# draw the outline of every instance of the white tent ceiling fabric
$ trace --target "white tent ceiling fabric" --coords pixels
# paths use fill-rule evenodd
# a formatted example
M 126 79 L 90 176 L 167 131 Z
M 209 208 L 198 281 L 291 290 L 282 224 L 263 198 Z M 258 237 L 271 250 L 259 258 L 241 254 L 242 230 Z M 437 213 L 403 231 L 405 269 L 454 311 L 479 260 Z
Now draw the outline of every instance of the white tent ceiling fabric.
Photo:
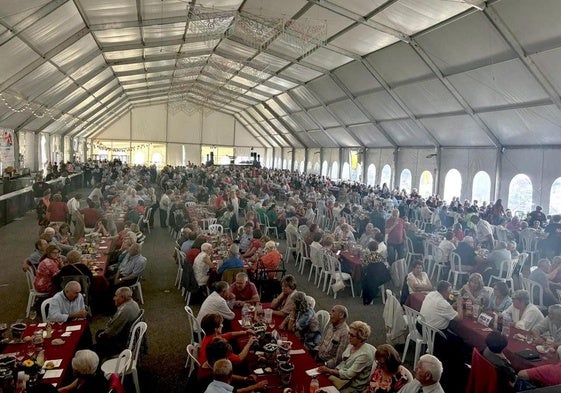
M 561 145 L 561 77 L 558 71 L 561 60 L 561 1 L 551 0 L 256 0 L 25 0 L 0 2 L 0 127 L 80 138 L 93 137 L 133 108 L 182 102 L 235 116 L 264 148 L 379 147 L 452 148 L 466 146 L 488 148 Z

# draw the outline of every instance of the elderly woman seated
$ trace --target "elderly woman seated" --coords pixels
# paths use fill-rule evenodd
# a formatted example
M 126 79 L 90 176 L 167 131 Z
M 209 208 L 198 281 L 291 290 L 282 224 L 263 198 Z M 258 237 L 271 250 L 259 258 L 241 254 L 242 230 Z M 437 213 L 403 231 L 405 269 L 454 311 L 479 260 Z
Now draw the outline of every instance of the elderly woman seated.
M 300 337 L 306 347 L 310 350 L 315 350 L 320 343 L 321 339 L 321 335 L 317 318 L 313 309 L 310 304 L 306 295 L 302 291 L 298 291 L 293 295 L 294 309 L 287 316 L 280 326 L 281 329 L 286 329 L 296 332 Z
M 355 321 L 349 327 L 349 343 L 342 356 L 342 361 L 335 368 L 331 368 L 324 366 L 319 366 L 318 371 L 325 374 L 328 374 L 330 379 L 341 393 L 361 392 L 368 386 L 370 378 L 370 371 L 375 360 L 374 356 L 376 349 L 371 345 L 366 342 L 370 336 L 371 330 L 370 326 L 364 322 L 360 321 Z
M 80 392 L 109 392 L 109 381 L 98 371 L 99 359 L 98 355 L 94 352 L 90 350 L 78 350 L 72 360 L 72 368 L 76 379 L 70 384 L 59 389 L 59 393 Z
M 265 243 L 264 249 L 266 253 L 259 258 L 259 262 L 252 265 L 252 270 L 254 273 L 257 269 L 272 270 L 278 270 L 282 259 L 282 254 L 277 250 L 275 241 L 269 241 Z M 271 273 L 267 276 L 272 279 L 276 276 L 276 273 Z

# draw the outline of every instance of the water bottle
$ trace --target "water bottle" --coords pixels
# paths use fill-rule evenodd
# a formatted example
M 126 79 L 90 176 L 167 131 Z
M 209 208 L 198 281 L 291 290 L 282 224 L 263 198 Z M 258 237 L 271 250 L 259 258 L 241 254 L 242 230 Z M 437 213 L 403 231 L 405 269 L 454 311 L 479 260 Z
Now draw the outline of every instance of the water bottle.
M 249 325 L 249 308 L 245 302 L 242 308 L 242 327 L 245 327 Z
M 313 376 L 309 387 L 309 393 L 316 393 L 319 388 L 319 383 L 316 376 Z
M 263 316 L 264 314 L 263 309 L 261 303 L 258 302 L 256 305 L 255 310 L 255 315 L 254 317 L 255 321 L 262 322 L 263 322 Z
M 511 319 L 509 314 L 507 313 L 506 312 L 503 316 L 503 323 L 502 330 L 502 334 L 508 338 L 510 333 L 510 329 Z

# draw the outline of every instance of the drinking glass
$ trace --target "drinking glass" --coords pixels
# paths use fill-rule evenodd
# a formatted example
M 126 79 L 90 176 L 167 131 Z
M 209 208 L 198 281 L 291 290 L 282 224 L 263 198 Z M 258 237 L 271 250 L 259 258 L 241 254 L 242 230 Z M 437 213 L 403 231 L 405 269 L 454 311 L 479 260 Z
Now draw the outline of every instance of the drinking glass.
M 29 317 L 32 322 L 34 322 L 37 316 L 37 314 L 35 310 L 31 310 L 29 314 Z

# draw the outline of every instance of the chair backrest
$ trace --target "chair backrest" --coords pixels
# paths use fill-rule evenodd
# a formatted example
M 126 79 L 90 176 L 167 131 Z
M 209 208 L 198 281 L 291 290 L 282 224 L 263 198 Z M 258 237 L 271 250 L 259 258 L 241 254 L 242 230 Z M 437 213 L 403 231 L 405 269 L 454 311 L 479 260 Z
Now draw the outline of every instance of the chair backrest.
M 310 258 L 312 265 L 319 266 L 321 261 L 321 251 L 318 249 L 314 247 L 310 247 Z
M 114 371 L 115 374 L 119 375 L 122 384 L 124 381 L 124 377 L 126 372 L 130 367 L 132 359 L 132 355 L 133 355 L 131 350 L 127 348 L 122 351 L 121 352 L 118 357 L 117 360 Z
M 201 343 L 202 341 L 202 337 L 205 333 L 202 329 L 194 314 L 192 310 L 189 306 L 185 306 L 184 308 L 187 313 L 189 326 L 191 332 L 192 338 L 192 343 L 196 342 Z
M 513 263 L 511 259 L 506 259 L 500 262 L 500 269 L 498 273 L 498 277 L 503 278 L 511 278 L 513 269 Z
M 214 235 L 219 233 L 222 234 L 224 230 L 222 225 L 220 224 L 210 224 L 208 230 L 210 235 Z
M 417 320 L 422 326 L 422 335 L 423 339 L 427 344 L 427 353 L 434 354 L 434 346 L 435 338 L 438 333 L 441 337 L 445 339 L 446 337 L 442 331 L 434 327 L 426 322 L 422 319 Z
M 461 258 L 461 257 L 458 253 L 454 252 L 451 252 L 450 260 L 450 264 L 451 270 L 456 271 L 462 271 Z
M 137 364 L 140 351 L 142 344 L 143 339 L 147 329 L 147 323 L 142 321 L 136 324 L 133 329 L 129 347 L 133 355 L 132 361 L 130 363 L 131 367 L 128 369 L 135 369 Z
M 544 307 L 543 298 L 543 293 L 544 291 L 542 285 L 534 281 L 527 278 L 522 278 L 523 285 L 529 294 L 530 302 L 539 307 Z
M 144 309 L 140 309 L 140 311 L 137 317 L 130 323 L 129 328 L 129 333 L 127 343 L 127 347 L 130 347 L 131 343 L 131 339 L 132 340 L 134 336 L 133 332 L 135 328 L 138 323 L 144 320 Z
M 197 344 L 188 344 L 186 348 L 188 355 L 194 362 L 199 368 L 200 366 L 198 359 L 199 345 Z
M 466 388 L 465 393 L 495 393 L 499 391 L 498 386 L 498 378 L 497 369 L 478 352 L 477 348 L 473 348 L 471 363 L 471 368 Z
M 195 206 L 196 202 L 192 201 L 187 201 L 186 203 L 185 201 L 185 206 L 188 207 Z
M 25 272 L 27 284 L 28 284 L 28 288 L 30 291 L 34 291 L 35 290 L 34 286 L 34 282 L 35 276 L 34 271 L 31 270 L 33 269 L 27 269 Z
M 222 272 L 221 279 L 222 281 L 226 281 L 230 284 L 234 282 L 235 280 L 236 275 L 241 272 L 244 272 L 244 268 L 234 268 L 232 269 L 228 269 Z
M 328 311 L 324 310 L 318 310 L 315 315 L 318 321 L 318 323 L 319 329 L 322 335 L 324 334 L 328 324 L 330 320 L 330 314 Z
M 449 261 L 446 260 L 444 252 L 441 248 L 436 246 L 435 248 L 434 246 L 434 253 L 436 262 L 441 264 L 445 264 L 449 262 Z
M 516 272 L 522 275 L 522 271 L 525 263 L 528 257 L 528 253 L 522 252 L 524 253 L 520 253 L 518 257 L 518 263 L 516 267 Z
M 299 225 L 298 230 L 301 235 L 304 236 L 309 232 L 309 228 L 308 225 Z
M 406 236 L 406 249 L 407 253 L 411 254 L 414 253 L 414 249 L 412 239 L 410 237 Z
M 306 300 L 308 304 L 308 305 L 311 309 L 315 309 L 316 301 L 312 296 L 308 295 L 306 295 Z
M 399 259 L 394 262 L 390 267 L 390 272 L 394 286 L 400 289 L 407 275 L 407 268 L 405 259 Z
M 420 334 L 417 329 L 416 325 L 419 318 L 420 314 L 419 312 L 405 305 L 403 306 L 405 315 L 404 316 L 407 326 L 409 333 L 411 336 L 411 338 L 420 338 Z
M 48 314 L 48 308 L 49 308 L 52 301 L 52 298 L 47 298 L 49 299 L 45 299 L 41 304 L 41 314 L 42 320 L 43 322 L 47 322 Z
M 287 247 L 295 248 L 297 243 L 297 237 L 292 233 L 288 231 L 284 234 L 286 234 L 286 243 Z

